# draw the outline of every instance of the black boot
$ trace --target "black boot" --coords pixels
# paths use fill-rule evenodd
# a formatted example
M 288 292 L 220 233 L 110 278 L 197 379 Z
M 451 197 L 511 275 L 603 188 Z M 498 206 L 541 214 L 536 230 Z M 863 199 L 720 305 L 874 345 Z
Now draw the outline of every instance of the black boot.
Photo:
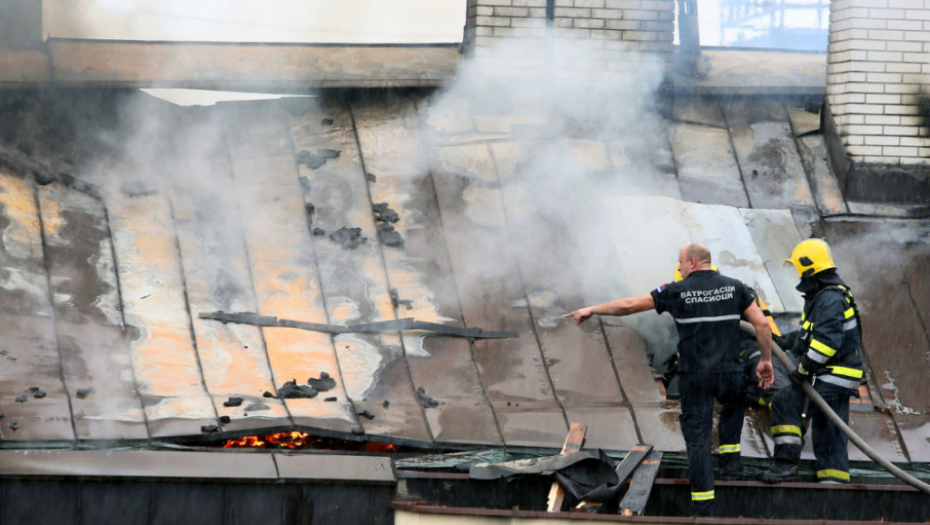
M 744 468 L 740 458 L 739 454 L 723 454 L 719 457 L 718 464 L 719 470 L 718 479 L 730 481 L 754 480 L 758 478 L 758 472 L 751 472 Z
M 801 479 L 798 471 L 798 465 L 789 461 L 776 459 L 773 464 L 770 470 L 763 473 L 760 481 L 767 483 L 776 483 L 794 481 L 798 481 Z

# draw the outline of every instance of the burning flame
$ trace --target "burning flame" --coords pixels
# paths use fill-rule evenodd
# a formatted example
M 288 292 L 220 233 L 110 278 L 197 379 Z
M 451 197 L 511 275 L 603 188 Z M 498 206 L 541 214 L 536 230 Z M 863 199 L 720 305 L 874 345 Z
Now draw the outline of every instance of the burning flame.
M 250 448 L 283 449 L 345 450 L 354 450 L 377 453 L 393 452 L 399 450 L 396 445 L 374 442 L 368 442 L 364 443 L 318 437 L 306 432 L 293 431 L 255 436 L 248 436 L 228 440 L 223 444 L 223 448 Z

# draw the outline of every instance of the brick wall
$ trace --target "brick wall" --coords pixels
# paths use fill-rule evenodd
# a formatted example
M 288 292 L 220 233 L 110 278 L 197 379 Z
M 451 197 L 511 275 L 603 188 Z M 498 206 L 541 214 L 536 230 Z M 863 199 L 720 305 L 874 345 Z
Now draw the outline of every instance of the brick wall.
M 920 104 L 930 96 L 930 0 L 834 0 L 831 4 L 831 16 L 828 59 L 827 98 L 838 133 L 848 154 L 854 162 L 911 165 L 930 163 L 930 133 L 926 111 Z
M 547 19 L 547 0 L 468 0 L 464 42 L 466 56 L 498 56 L 509 51 L 520 58 L 526 68 L 542 67 L 546 51 L 546 36 L 566 40 L 566 46 L 586 50 L 584 57 L 596 61 L 598 67 L 610 70 L 629 68 L 630 51 L 646 53 L 670 61 L 673 48 L 674 14 L 674 2 L 670 0 L 554 0 L 551 21 Z M 550 46 L 548 58 L 551 66 L 552 50 Z

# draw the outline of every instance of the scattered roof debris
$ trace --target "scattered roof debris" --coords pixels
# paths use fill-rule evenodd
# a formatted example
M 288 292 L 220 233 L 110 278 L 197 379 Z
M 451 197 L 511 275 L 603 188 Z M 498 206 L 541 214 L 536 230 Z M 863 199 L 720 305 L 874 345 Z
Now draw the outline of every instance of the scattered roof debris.
M 24 403 L 28 400 L 27 396 L 19 396 L 15 398 L 15 402 L 20 403 Z
M 220 416 L 219 421 L 223 424 L 228 424 L 232 421 L 231 420 L 230 416 L 223 415 L 225 416 Z
M 366 433 L 365 432 L 361 427 L 356 427 L 351 429 L 351 433 L 354 435 L 363 435 Z
M 375 220 L 379 222 L 384 222 L 395 223 L 399 221 L 399 217 L 398 213 L 390 208 L 388 203 L 379 203 L 373 205 L 373 209 Z
M 322 229 L 317 227 L 312 229 L 312 235 L 317 237 L 322 236 L 324 236 L 326 232 Z
M 366 243 L 368 239 L 361 235 L 361 228 L 353 228 L 343 227 L 329 235 L 330 240 L 339 244 L 345 249 L 350 250 L 358 248 L 362 244 Z
M 324 398 L 324 402 L 335 402 L 339 399 L 337 397 L 333 396 L 329 397 Z
M 45 391 L 39 390 L 38 391 L 34 393 L 34 398 L 39 399 L 43 398 L 47 395 Z
M 393 224 L 399 221 L 399 216 L 397 212 L 389 207 L 388 203 L 378 203 L 373 205 L 374 216 L 377 223 L 377 228 L 379 241 L 385 246 L 401 248 L 404 246 L 404 240 L 400 234 L 395 231 Z
M 306 202 L 305 209 L 307 220 L 308 225 L 312 225 L 314 218 L 315 212 L 315 208 L 314 204 L 310 202 Z
M 204 433 L 215 433 L 219 431 L 219 426 L 217 425 L 203 425 L 205 426 L 201 426 L 201 432 Z
M 320 372 L 320 379 L 314 378 L 309 378 L 308 383 L 312 388 L 320 392 L 324 392 L 330 390 L 335 387 L 336 381 L 326 372 Z
M 323 118 L 321 121 L 321 125 L 325 126 L 329 126 L 333 125 L 334 121 L 333 119 L 329 118 Z
M 357 415 L 364 417 L 370 420 L 374 419 L 375 418 L 374 414 L 367 410 L 363 410 L 363 411 L 357 413 Z
M 91 387 L 92 388 L 85 388 L 77 389 L 76 392 L 77 397 L 81 399 L 84 399 L 95 390 Z
M 325 165 L 328 160 L 338 158 L 340 154 L 340 151 L 322 148 L 324 149 L 318 149 L 316 155 L 306 150 L 302 150 L 295 155 L 298 164 L 302 164 L 313 170 L 315 170 Z
M 276 396 L 270 392 L 269 391 L 265 391 L 263 394 L 263 397 L 266 398 L 276 398 Z
M 308 385 L 298 385 L 295 379 L 292 380 L 285 383 L 277 392 L 279 398 L 291 399 L 306 398 L 313 398 L 317 396 L 318 392 Z
M 439 406 L 439 402 L 425 393 L 425 389 L 422 385 L 416 389 L 416 393 L 417 397 L 420 401 L 423 408 L 434 408 Z
M 404 299 L 399 299 L 399 294 L 396 288 L 390 288 L 389 292 L 392 304 L 395 309 L 401 305 L 405 306 L 407 310 L 413 309 L 413 304 L 412 300 Z
M 18 422 L 15 422 L 15 421 L 7 425 L 11 430 L 16 431 L 19 427 Z
M 307 195 L 311 193 L 311 184 L 308 178 L 304 176 L 299 176 L 299 183 L 304 194 Z
M 236 407 L 240 406 L 243 402 L 243 398 L 239 397 L 229 397 L 228 400 L 223 403 L 223 407 Z
M 390 403 L 390 401 L 388 400 L 384 400 L 383 405 L 382 405 L 385 409 L 389 407 Z
M 370 182 L 377 182 L 377 178 L 374 174 L 370 173 L 366 173 L 366 179 Z

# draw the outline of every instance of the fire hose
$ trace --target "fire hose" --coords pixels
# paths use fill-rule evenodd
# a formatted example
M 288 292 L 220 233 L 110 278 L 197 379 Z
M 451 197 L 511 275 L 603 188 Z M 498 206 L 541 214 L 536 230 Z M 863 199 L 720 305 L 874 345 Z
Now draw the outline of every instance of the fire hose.
M 849 427 L 828 405 L 810 383 L 805 381 L 801 384 L 804 391 L 810 399 L 832 423 L 838 427 L 843 434 L 867 456 L 897 478 L 926 494 L 930 496 L 930 485 L 921 481 L 898 467 L 882 456 L 870 446 Z M 772 346 L 773 353 L 785 366 L 791 373 L 795 368 L 782 349 L 773 341 Z M 745 331 L 755 335 L 755 329 L 751 324 L 745 321 L 741 321 L 741 328 Z

